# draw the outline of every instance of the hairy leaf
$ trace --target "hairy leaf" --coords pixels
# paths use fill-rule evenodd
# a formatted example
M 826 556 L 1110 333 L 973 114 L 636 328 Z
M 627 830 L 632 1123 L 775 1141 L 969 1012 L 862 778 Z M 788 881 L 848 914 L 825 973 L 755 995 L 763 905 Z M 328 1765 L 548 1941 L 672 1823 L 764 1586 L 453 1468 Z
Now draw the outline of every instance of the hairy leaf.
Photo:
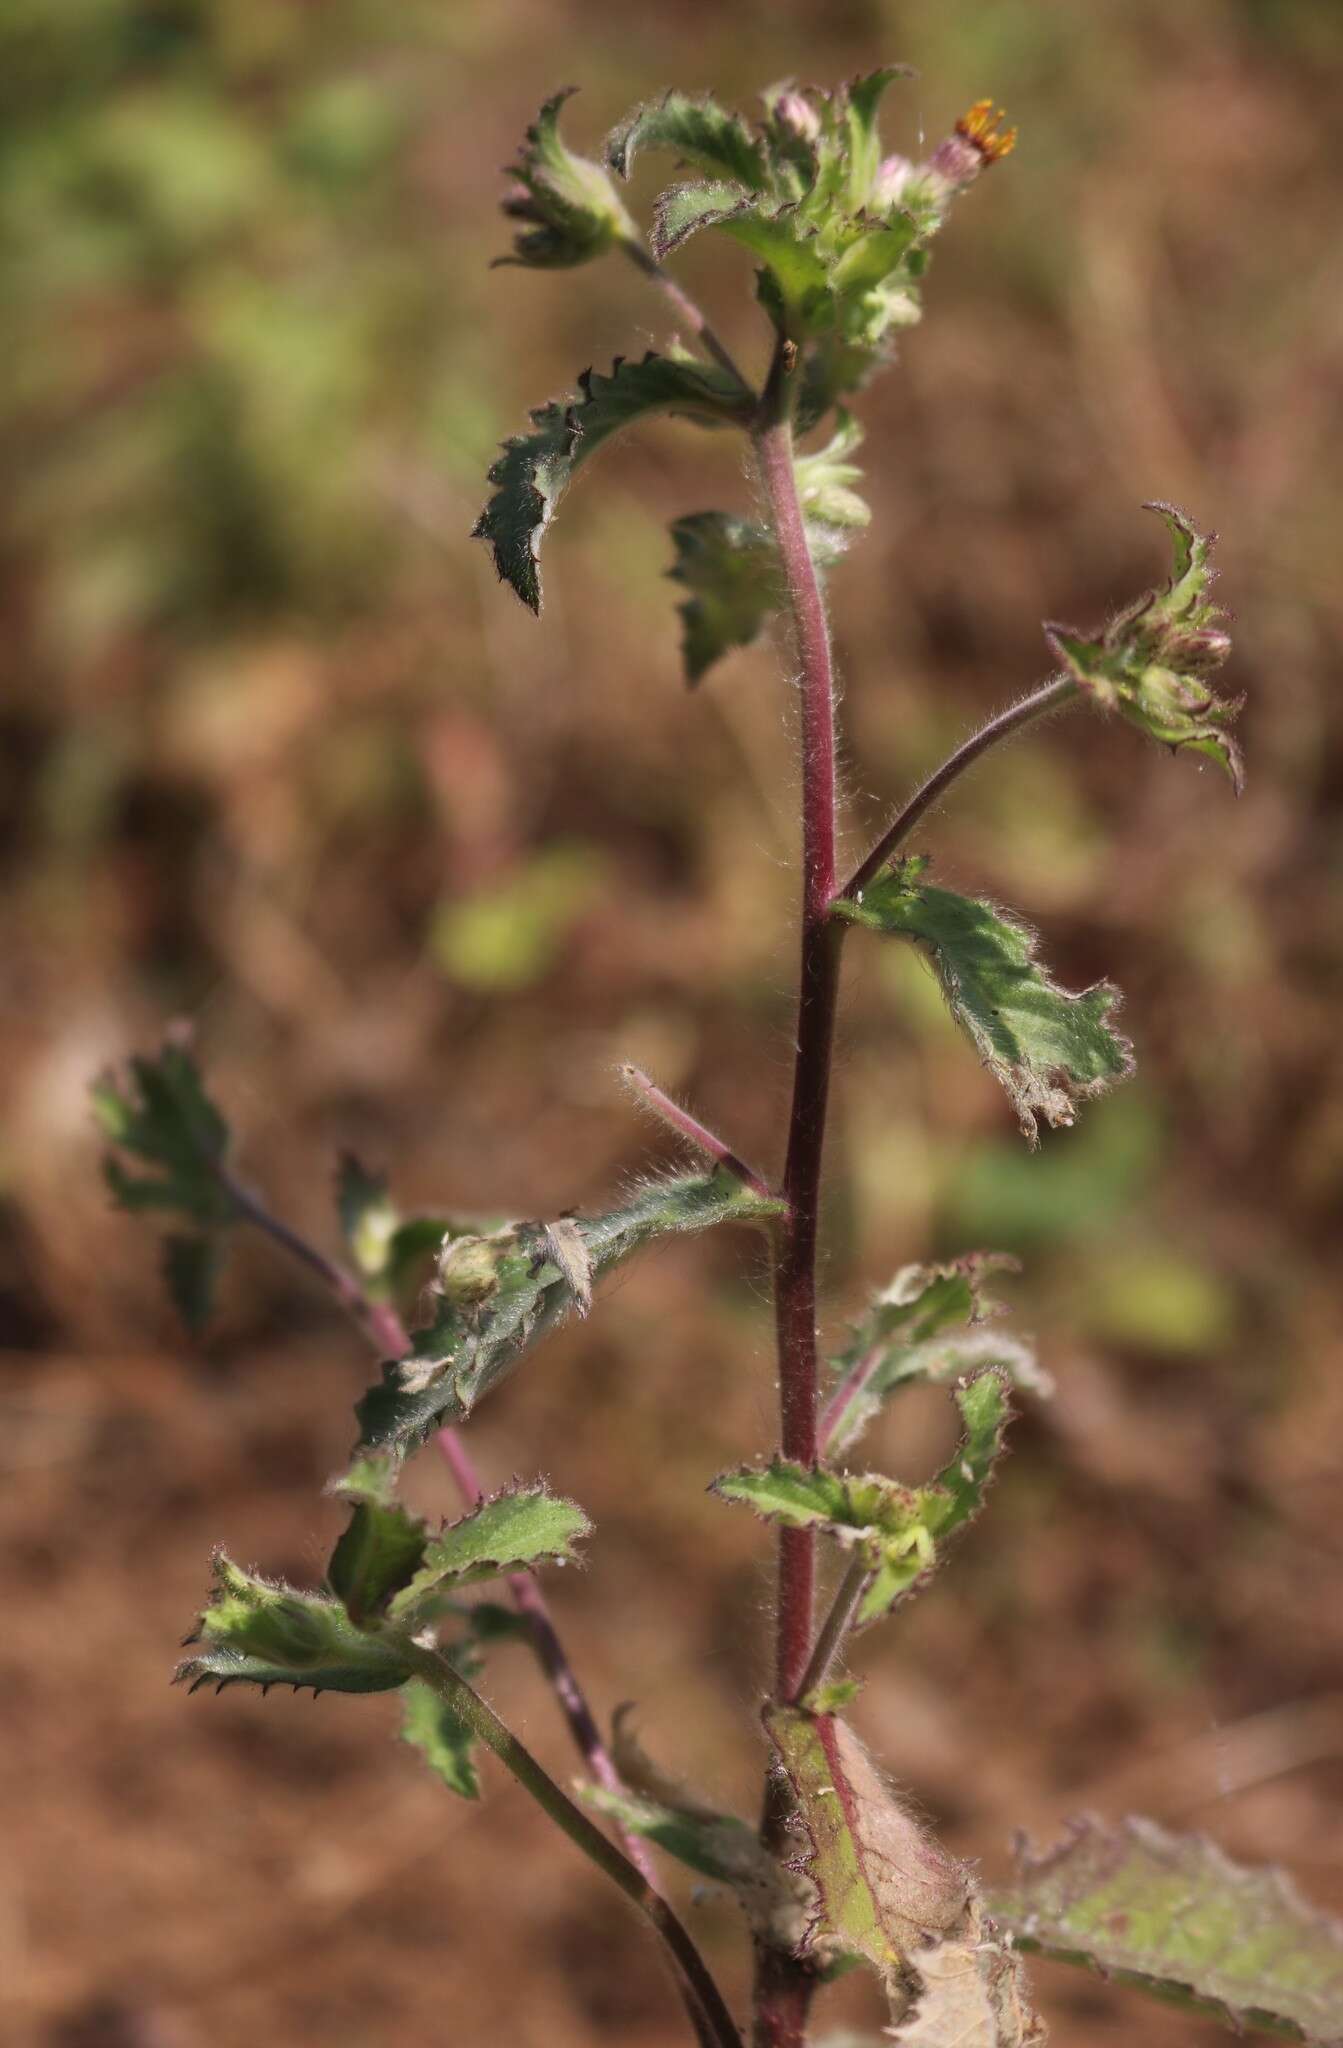
M 513 1368 L 534 1342 L 583 1307 L 583 1298 L 560 1263 L 562 1255 L 573 1266 L 573 1242 L 557 1245 L 552 1224 L 528 1221 L 473 1242 L 487 1251 L 470 1285 L 474 1298 L 463 1302 L 442 1296 L 431 1324 L 415 1332 L 413 1353 L 384 1367 L 382 1383 L 369 1391 L 358 1406 L 363 1446 L 405 1452 L 417 1447 L 444 1420 L 462 1417 Z M 617 1209 L 592 1219 L 566 1219 L 586 1257 L 589 1285 L 655 1237 L 670 1233 L 695 1232 L 728 1222 L 760 1223 L 777 1213 L 779 1205 L 756 1194 L 725 1169 L 709 1175 L 676 1177 L 651 1183 Z
M 768 531 L 757 523 L 713 510 L 681 517 L 670 526 L 677 557 L 668 575 L 692 593 L 677 609 L 682 621 L 682 656 L 687 682 L 693 686 L 727 651 L 753 643 L 783 599 L 777 553 Z
M 944 1541 L 978 1513 L 995 1464 L 1002 1451 L 1004 1431 L 1010 1415 L 1005 1380 L 996 1370 L 984 1370 L 954 1391 L 966 1432 L 953 1456 L 931 1485 L 918 1489 L 915 1512 L 922 1537 L 888 1545 L 882 1553 L 876 1574 L 858 1609 L 856 1625 L 863 1626 L 885 1614 L 936 1568 Z
M 992 1914 L 1022 1946 L 1061 1960 L 1081 1962 L 1142 1990 L 1203 2005 L 1235 2029 L 1258 2027 L 1314 2044 L 1343 2042 L 1343 1925 L 1310 1909 L 1281 1871 L 1239 1867 L 1204 1837 L 1174 1835 L 1150 1820 L 1131 1817 L 1113 1827 L 1091 1818 L 1075 1822 L 1061 1844 L 1041 1856 L 1022 1846 L 1013 1883 L 990 1902 Z
M 885 65 L 850 82 L 844 90 L 842 111 L 847 131 L 848 205 L 855 215 L 880 202 L 878 184 L 881 150 L 877 121 L 879 104 L 891 84 L 897 80 L 910 79 L 916 75 L 910 65 Z
M 999 1941 L 976 1900 L 971 1900 L 962 1927 L 918 1950 L 913 1959 L 917 1983 L 897 1993 L 891 2016 L 899 2022 L 886 2036 L 907 2048 L 1035 2048 L 1047 2039 L 1046 2029 L 1033 2008 L 1021 1958 L 1010 1944 Z
M 218 1690 L 231 1683 L 286 1684 L 293 1687 L 363 1693 L 396 1689 L 409 1677 L 409 1666 L 398 1643 L 355 1628 L 337 1601 L 257 1577 L 242 1570 L 221 1552 L 214 1558 L 215 1590 L 190 1642 L 200 1643 L 194 1655 L 179 1666 L 174 1678 L 192 1689 L 214 1682 Z
M 635 235 L 635 228 L 602 166 L 569 150 L 558 134 L 559 110 L 575 89 L 570 87 L 545 101 L 510 172 L 515 185 L 503 204 L 505 215 L 526 225 L 514 238 L 512 256 L 496 259 L 499 264 L 515 263 L 525 267 L 566 268 L 580 265 L 605 252 L 618 239 Z
M 762 189 L 766 181 L 764 150 L 741 117 L 722 108 L 710 97 L 693 98 L 672 90 L 662 100 L 637 107 L 609 136 L 606 148 L 607 161 L 622 178 L 628 178 L 638 151 L 656 149 L 672 151 L 683 162 L 706 174 L 725 177 L 752 190 Z
M 650 1840 L 688 1868 L 730 1890 L 756 1934 L 773 1945 L 792 1951 L 801 1945 L 815 1911 L 813 1890 L 805 1879 L 778 1862 L 761 1844 L 758 1830 L 735 1816 L 677 1807 L 640 1794 L 611 1790 L 583 1781 L 576 1787 L 585 1802 L 613 1819 L 628 1832 Z
M 677 557 L 668 575 L 692 593 L 678 608 L 683 627 L 682 652 L 687 682 L 693 686 L 727 651 L 753 642 L 785 599 L 777 548 L 767 526 L 713 510 L 681 517 L 670 527 Z M 852 486 L 862 473 L 849 458 L 863 440 L 860 428 L 843 415 L 829 444 L 796 460 L 795 473 L 811 554 L 818 568 L 828 568 L 841 558 L 853 533 L 869 523 L 870 510 Z
M 764 1468 L 740 1467 L 714 1479 L 711 1490 L 725 1500 L 749 1505 L 764 1519 L 794 1528 L 821 1528 L 847 1545 L 900 1538 L 918 1521 L 916 1492 L 878 1474 L 857 1476 L 804 1465 L 777 1456 Z
M 91 1090 L 93 1111 L 104 1136 L 138 1168 L 133 1172 L 114 1153 L 104 1166 L 108 1183 L 118 1204 L 129 1211 L 163 1210 L 204 1226 L 217 1226 L 237 1220 L 237 1203 L 218 1177 L 230 1147 L 226 1121 L 206 1093 L 200 1071 L 189 1048 L 179 1040 L 168 1039 L 155 1056 L 132 1055 L 123 1074 L 105 1073 Z
M 1045 1396 L 1052 1392 L 1052 1380 L 1038 1364 L 1031 1343 L 997 1328 L 998 1308 L 984 1292 L 984 1281 L 994 1273 L 1018 1271 L 1017 1262 L 1006 1255 L 977 1252 L 936 1266 L 910 1265 L 900 1269 L 853 1329 L 850 1343 L 832 1363 L 838 1383 L 821 1417 L 822 1450 L 830 1456 L 849 1449 L 895 1390 L 916 1382 L 947 1382 L 987 1365 L 1000 1367 L 1015 1384 Z
M 183 1037 L 169 1037 L 154 1056 L 133 1055 L 122 1073 L 107 1072 L 96 1081 L 90 1093 L 96 1122 L 116 1150 L 104 1159 L 104 1176 L 118 1206 L 130 1212 L 155 1211 L 174 1216 L 192 1228 L 168 1234 L 162 1242 L 161 1263 L 166 1293 L 189 1331 L 199 1336 L 208 1321 L 222 1264 L 221 1239 L 226 1228 L 240 1218 L 240 1204 L 223 1175 L 231 1139 L 226 1121 L 207 1094 L 198 1065 Z
M 394 1621 L 412 1619 L 428 1599 L 511 1571 L 570 1560 L 574 1555 L 573 1544 L 590 1533 L 591 1524 L 576 1503 L 549 1494 L 543 1485 L 511 1487 L 484 1502 L 427 1542 L 419 1567 L 391 1600 L 390 1612 Z
M 425 1681 L 414 1677 L 402 1687 L 402 1739 L 420 1751 L 428 1765 L 449 1789 L 467 1800 L 480 1799 L 480 1783 L 473 1759 L 475 1739 L 470 1730 L 444 1702 L 435 1688 Z M 467 1668 L 461 1675 L 470 1677 L 473 1673 Z
M 843 409 L 838 413 L 833 434 L 825 446 L 799 456 L 794 464 L 798 492 L 809 526 L 827 531 L 865 528 L 871 521 L 870 507 L 852 487 L 863 475 L 851 458 L 865 438 L 860 424 Z M 817 550 L 812 536 L 813 554 Z
M 930 1577 L 938 1562 L 933 1525 L 948 1503 L 934 1488 L 912 1489 L 879 1475 L 843 1475 L 820 1468 L 807 1468 L 776 1457 L 766 1469 L 743 1468 L 720 1476 L 712 1487 L 723 1499 L 747 1503 L 765 1519 L 793 1528 L 819 1528 L 846 1549 L 860 1552 L 871 1578 L 856 1619 L 863 1624 L 890 1610 L 898 1598 Z
M 350 1523 L 334 1548 L 327 1571 L 328 1582 L 354 1624 L 361 1624 L 370 1616 L 384 1611 L 391 1597 L 409 1584 L 423 1560 L 430 1535 L 424 1520 L 410 1514 L 394 1497 L 395 1464 L 388 1456 L 361 1458 L 327 1489 L 353 1503 Z
M 811 1468 L 777 1457 L 765 1468 L 742 1467 L 719 1476 L 711 1488 L 724 1499 L 750 1505 L 762 1518 L 795 1528 L 817 1528 L 865 1558 L 873 1578 L 858 1608 L 857 1624 L 867 1625 L 928 1579 L 942 1558 L 940 1546 L 979 1510 L 1009 1415 L 1005 1379 L 995 1370 L 984 1370 L 954 1390 L 966 1432 L 952 1459 L 932 1483 L 913 1489 L 879 1475 L 842 1474 L 820 1466 Z
M 1243 760 L 1229 728 L 1244 701 L 1219 699 L 1206 680 L 1225 660 L 1231 649 L 1224 611 L 1208 596 L 1215 574 L 1209 562 L 1216 535 L 1204 535 L 1172 505 L 1154 502 L 1145 507 L 1163 517 L 1173 542 L 1174 564 L 1170 579 L 1120 612 L 1106 627 L 1089 635 L 1056 623 L 1045 625 L 1047 643 L 1082 690 L 1102 710 L 1113 709 L 1150 736 L 1175 750 L 1187 748 L 1220 762 L 1238 794 L 1243 786 Z
M 859 1958 L 875 1970 L 885 1986 L 896 2027 L 891 2037 L 913 2048 L 1031 2048 L 1044 2041 L 1043 2029 L 1033 2013 L 1019 1959 L 996 1939 L 984 1920 L 968 1869 L 946 1854 L 887 1787 L 862 1744 L 844 1721 L 798 1708 L 769 1707 L 764 1722 L 797 1801 L 796 1823 L 807 1845 L 802 1866 L 817 1890 L 819 1909 L 802 1951 L 822 1959 L 837 1952 Z
M 1080 993 L 1069 992 L 1053 981 L 1036 956 L 1036 937 L 1028 928 L 979 899 L 964 898 L 921 882 L 926 859 L 901 860 L 874 880 L 857 899 L 837 901 L 834 914 L 882 932 L 911 938 L 927 950 L 952 1013 L 1012 1101 L 1025 1137 L 1036 1144 L 1040 1117 L 1053 1127 L 1071 1125 L 1079 1104 L 1128 1076 L 1133 1066 L 1131 1046 L 1110 1023 L 1120 997 L 1112 984 L 1103 981 Z
M 498 573 L 534 612 L 541 609 L 539 554 L 544 534 L 573 475 L 607 438 L 641 417 L 668 412 L 711 424 L 743 422 L 751 399 L 734 378 L 716 366 L 650 352 L 638 363 L 617 358 L 609 375 L 584 372 L 578 399 L 553 403 L 532 412 L 533 431 L 506 441 L 488 476 L 496 489 L 472 532 L 491 546 Z
M 729 180 L 681 182 L 667 188 L 655 202 L 651 240 L 652 252 L 657 261 L 662 262 L 694 234 L 708 227 L 720 226 L 753 209 L 751 193 Z
M 808 1949 L 824 1938 L 867 1961 L 891 1988 L 907 1980 L 915 1952 L 932 1937 L 945 1935 L 962 1923 L 971 1894 L 968 1872 L 937 1845 L 887 1788 L 861 1743 L 844 1721 L 791 1708 L 769 1707 L 764 1723 L 793 1790 L 807 1847 L 804 1866 L 818 1893 L 819 1916 L 808 1936 Z

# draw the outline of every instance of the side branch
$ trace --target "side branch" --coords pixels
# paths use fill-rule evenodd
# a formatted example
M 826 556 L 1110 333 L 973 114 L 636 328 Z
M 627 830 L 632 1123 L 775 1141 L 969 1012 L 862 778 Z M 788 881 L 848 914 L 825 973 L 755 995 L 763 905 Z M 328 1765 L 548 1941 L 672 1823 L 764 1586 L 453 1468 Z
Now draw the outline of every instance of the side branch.
M 616 1071 L 643 1103 L 671 1129 L 713 1163 L 724 1168 L 763 1199 L 772 1201 L 776 1194 L 765 1178 L 748 1165 L 698 1119 L 671 1098 L 641 1069 L 630 1063 L 622 1063 Z
M 226 1168 L 215 1169 L 242 1217 L 314 1273 L 370 1339 L 382 1358 L 402 1357 L 411 1350 L 411 1337 L 393 1306 L 374 1301 L 345 1266 L 332 1259 L 285 1223 Z M 532 1651 L 554 1691 L 573 1742 L 594 1780 L 608 1791 L 624 1789 L 585 1694 L 565 1650 L 543 1592 L 531 1573 L 508 1574 L 506 1582 L 512 1602 L 527 1623 Z M 485 1495 L 481 1478 L 459 1433 L 448 1426 L 438 1432 L 435 1440 L 466 1508 L 474 1508 Z M 657 1890 L 656 1865 L 645 1841 L 622 1832 L 622 1838 L 648 1885 Z
M 620 245 L 626 255 L 666 298 L 683 324 L 711 357 L 749 393 L 754 396 L 753 388 L 711 326 L 703 312 L 678 283 L 637 240 L 628 237 L 621 240 Z
M 951 785 L 989 749 L 1037 719 L 1061 708 L 1077 694 L 1078 686 L 1073 677 L 1055 677 L 985 724 L 936 769 L 902 807 L 839 893 L 842 899 L 853 900 L 885 867 L 913 829 Z
M 740 2033 L 702 1957 L 680 1919 L 631 1862 L 572 1801 L 507 1726 L 438 1652 L 421 1650 L 416 1661 L 419 1672 L 450 1708 L 497 1757 L 582 1853 L 618 1885 L 624 1894 L 652 1924 L 673 1957 L 682 1981 L 698 2039 L 712 2048 L 743 2048 Z

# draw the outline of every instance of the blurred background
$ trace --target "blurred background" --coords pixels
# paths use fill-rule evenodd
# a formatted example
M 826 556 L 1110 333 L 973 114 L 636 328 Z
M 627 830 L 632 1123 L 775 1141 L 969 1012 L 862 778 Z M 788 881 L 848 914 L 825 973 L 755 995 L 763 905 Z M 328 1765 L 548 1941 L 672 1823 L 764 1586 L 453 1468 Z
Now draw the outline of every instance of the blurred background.
M 1140 1076 L 1031 1158 L 912 954 L 852 941 L 832 1154 L 825 1300 L 834 1333 L 899 1263 L 988 1245 L 1022 1257 L 1012 1308 L 1059 1379 L 936 1592 L 861 1650 L 860 1728 L 957 1849 L 1001 1876 L 1013 1827 L 1046 1839 L 1079 1808 L 1206 1828 L 1241 1858 L 1284 1862 L 1318 1903 L 1343 1909 L 1343 1608 L 1339 1601 L 1340 864 L 1338 207 L 1343 12 L 1316 0 L 827 0 L 617 2 L 9 0 L 0 25 L 6 526 L 2 560 L 0 1336 L 6 1619 L 0 1657 L 7 1851 L 0 1906 L 4 2039 L 49 2048 L 253 2048 L 257 2042 L 679 2044 L 685 2027 L 650 1941 L 493 1769 L 481 1808 L 453 1801 L 397 1742 L 387 1700 L 181 1697 L 166 1682 L 216 1541 L 265 1570 L 310 1579 L 341 1519 L 319 1488 L 344 1459 L 369 1360 L 317 1292 L 260 1244 L 239 1244 L 213 1335 L 194 1348 L 161 1301 L 152 1234 L 108 1209 L 85 1105 L 91 1075 L 189 1017 L 252 1179 L 302 1228 L 332 1243 L 331 1161 L 352 1144 L 415 1205 L 534 1216 L 604 1199 L 628 1172 L 674 1157 L 615 1087 L 612 1061 L 636 1058 L 767 1167 L 780 1159 L 791 1031 L 794 781 L 787 697 L 767 648 L 733 657 L 692 697 L 680 683 L 667 519 L 751 500 L 738 449 L 666 424 L 638 434 L 577 486 L 548 545 L 546 619 L 537 627 L 466 538 L 496 441 L 590 364 L 667 337 L 661 306 L 627 265 L 545 276 L 500 269 L 499 172 L 546 93 L 578 82 L 566 129 L 588 151 L 631 103 L 673 82 L 741 103 L 784 74 L 829 82 L 894 57 L 921 70 L 887 99 L 886 145 L 916 154 L 990 92 L 1022 127 L 1019 151 L 955 212 L 900 368 L 861 402 L 872 532 L 830 579 L 847 720 L 852 842 L 977 720 L 1047 672 L 1041 617 L 1092 622 L 1164 572 L 1164 534 L 1139 501 L 1165 496 L 1223 532 L 1221 597 L 1235 610 L 1249 790 L 1080 716 L 991 761 L 920 836 L 953 886 L 990 891 L 1037 923 L 1061 979 L 1121 983 Z M 768 1542 L 703 1492 L 714 1471 L 772 1442 L 773 1367 L 758 1250 L 728 1233 L 651 1254 L 481 1409 L 470 1438 L 489 1478 L 543 1471 L 595 1517 L 590 1569 L 554 1599 L 599 1710 L 636 1697 L 648 1746 L 725 1804 L 755 1805 L 770 1576 Z M 1038 1976 L 1058 2043 L 1211 2044 L 1218 2030 L 1043 1967 Z M 763 355 L 743 254 L 701 241 L 682 270 L 743 358 Z M 572 1766 L 548 1699 L 515 1651 L 495 1663 L 492 1694 L 558 1773 Z M 909 1400 L 873 1453 L 921 1477 L 947 1449 L 946 1402 Z M 743 1983 L 739 1928 L 720 1902 L 695 1921 L 735 1996 Z M 834 2024 L 880 2024 L 871 1988 L 853 1978 L 830 1996 Z M 425 1468 L 422 1499 L 446 1511 L 447 1479 Z

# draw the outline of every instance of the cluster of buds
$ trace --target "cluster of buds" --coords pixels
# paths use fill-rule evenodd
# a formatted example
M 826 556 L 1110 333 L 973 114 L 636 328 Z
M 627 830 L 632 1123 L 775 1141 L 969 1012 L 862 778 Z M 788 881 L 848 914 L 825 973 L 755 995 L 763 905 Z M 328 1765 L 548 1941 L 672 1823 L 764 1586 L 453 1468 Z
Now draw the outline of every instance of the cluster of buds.
M 1176 549 L 1175 573 L 1164 588 L 1148 592 L 1113 618 L 1099 634 L 1088 635 L 1058 624 L 1046 625 L 1046 642 L 1079 687 L 1103 709 L 1115 710 L 1148 735 L 1173 748 L 1190 748 L 1220 762 L 1238 792 L 1244 783 L 1241 752 L 1227 728 L 1241 709 L 1241 699 L 1219 699 L 1206 679 L 1223 664 L 1232 647 L 1223 612 L 1208 596 L 1214 575 L 1210 560 L 1215 535 L 1203 535 L 1173 506 L 1155 502 L 1147 507 L 1164 517 Z

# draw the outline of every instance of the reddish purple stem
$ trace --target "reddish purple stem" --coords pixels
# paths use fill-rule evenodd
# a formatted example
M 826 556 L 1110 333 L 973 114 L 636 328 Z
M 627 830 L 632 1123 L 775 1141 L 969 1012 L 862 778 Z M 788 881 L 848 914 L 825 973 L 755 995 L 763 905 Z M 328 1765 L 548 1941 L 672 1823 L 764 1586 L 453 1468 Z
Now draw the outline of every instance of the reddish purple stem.
M 649 1109 L 704 1156 L 730 1172 L 763 1199 L 773 1200 L 774 1192 L 762 1175 L 750 1167 L 707 1127 L 670 1097 L 637 1066 L 624 1062 L 618 1071 Z
M 756 446 L 769 514 L 782 564 L 800 669 L 803 820 L 803 889 L 800 978 L 795 1069 L 783 1192 L 787 1207 L 779 1235 L 775 1290 L 781 1402 L 782 1455 L 810 1466 L 817 1461 L 816 1259 L 820 1178 L 837 998 L 841 928 L 830 916 L 836 873 L 836 810 L 833 670 L 827 621 L 807 538 L 794 474 L 792 436 L 783 393 L 772 400 L 775 414 L 757 433 Z M 812 1647 L 816 1538 L 810 1530 L 780 1530 L 776 1692 L 785 1703 L 796 1699 Z
M 786 340 L 779 344 L 754 439 L 769 517 L 780 557 L 800 674 L 802 805 L 802 917 L 796 1052 L 783 1192 L 787 1209 L 779 1227 L 774 1281 L 783 1455 L 809 1466 L 819 1461 L 816 1266 L 822 1160 L 838 992 L 842 925 L 830 916 L 836 887 L 836 809 L 834 679 L 827 619 L 807 536 L 795 478 L 789 392 L 797 350 Z M 780 1529 L 774 1695 L 788 1704 L 799 1698 L 810 1665 L 814 1630 L 816 1543 L 813 1531 Z M 756 2048 L 803 2048 L 816 1977 L 807 1964 L 761 1942 L 757 1944 L 754 2001 Z M 773 1775 L 768 1781 L 762 1837 L 778 1854 L 786 1840 L 791 1799 L 785 1781 Z

